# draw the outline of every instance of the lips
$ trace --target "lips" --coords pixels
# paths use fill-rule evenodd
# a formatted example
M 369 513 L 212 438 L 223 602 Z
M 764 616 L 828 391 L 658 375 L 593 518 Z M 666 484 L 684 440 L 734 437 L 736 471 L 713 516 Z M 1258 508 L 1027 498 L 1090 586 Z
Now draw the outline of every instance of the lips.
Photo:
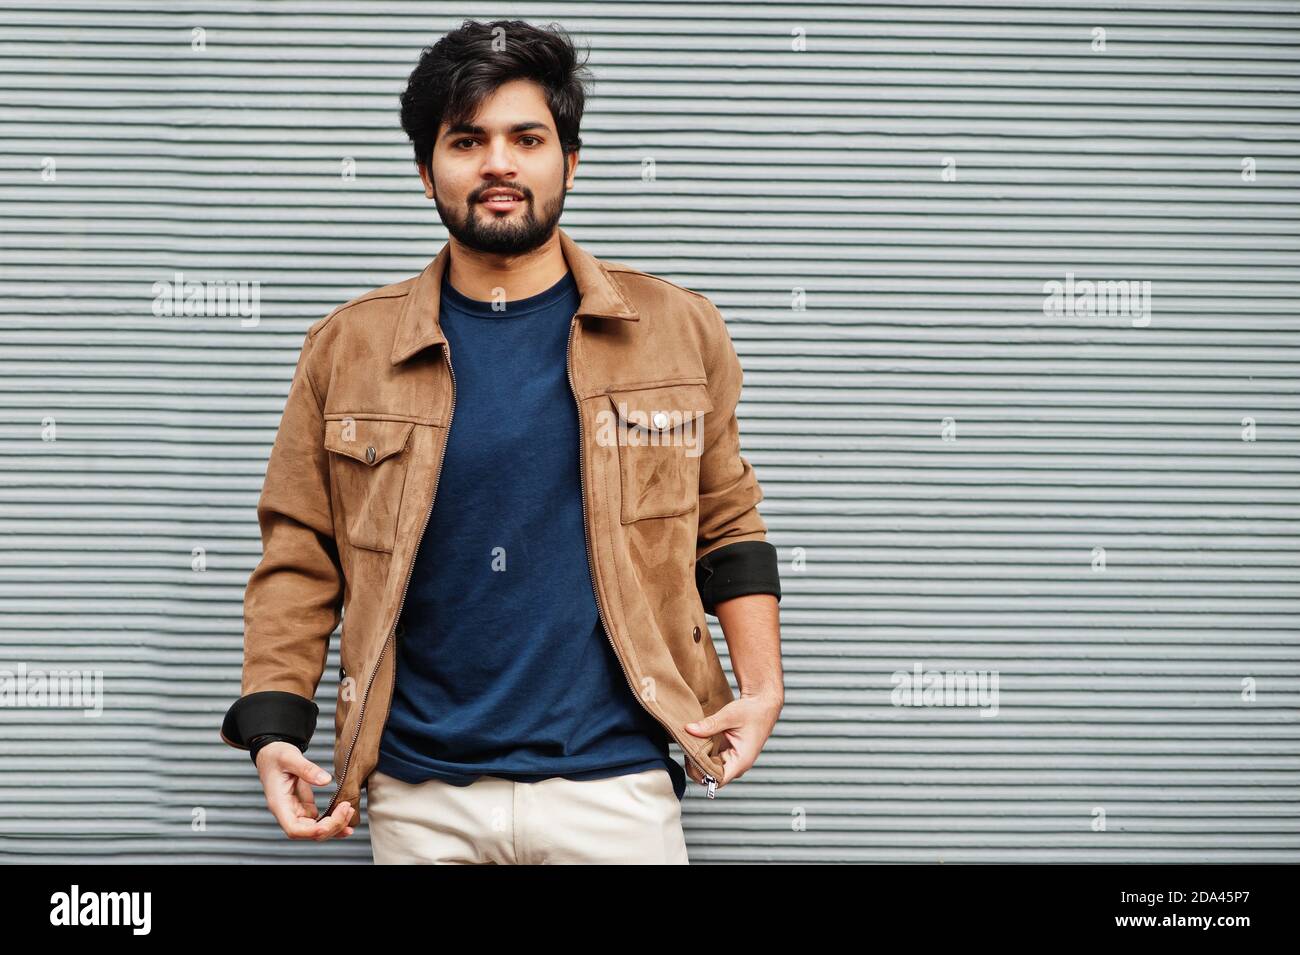
M 516 192 L 508 190 L 492 190 L 485 194 L 480 200 L 483 204 L 491 206 L 498 206 L 502 208 L 508 208 L 518 203 L 522 202 L 522 195 Z
M 490 211 L 498 213 L 509 213 L 523 206 L 523 202 L 522 198 L 515 198 L 504 195 L 481 200 L 481 204 Z

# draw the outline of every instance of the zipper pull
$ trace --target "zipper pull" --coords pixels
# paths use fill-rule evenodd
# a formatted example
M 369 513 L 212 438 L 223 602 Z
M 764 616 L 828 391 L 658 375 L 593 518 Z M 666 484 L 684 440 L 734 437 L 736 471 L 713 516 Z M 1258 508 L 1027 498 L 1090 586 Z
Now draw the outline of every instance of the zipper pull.
M 704 778 L 707 787 L 706 792 L 706 796 L 711 799 L 716 798 L 716 791 L 717 783 L 715 778 L 705 773 Z

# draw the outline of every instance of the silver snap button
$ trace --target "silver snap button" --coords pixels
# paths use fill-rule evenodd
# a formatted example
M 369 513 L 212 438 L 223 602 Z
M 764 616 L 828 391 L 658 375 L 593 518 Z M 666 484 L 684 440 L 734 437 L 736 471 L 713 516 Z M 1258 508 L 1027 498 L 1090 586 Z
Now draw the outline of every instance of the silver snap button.
M 663 412 L 657 412 L 653 417 L 653 421 L 656 428 L 661 429 L 665 428 L 668 423 L 668 416 Z
M 373 463 L 375 459 L 376 455 L 376 449 L 372 446 L 366 448 L 366 457 L 368 463 Z

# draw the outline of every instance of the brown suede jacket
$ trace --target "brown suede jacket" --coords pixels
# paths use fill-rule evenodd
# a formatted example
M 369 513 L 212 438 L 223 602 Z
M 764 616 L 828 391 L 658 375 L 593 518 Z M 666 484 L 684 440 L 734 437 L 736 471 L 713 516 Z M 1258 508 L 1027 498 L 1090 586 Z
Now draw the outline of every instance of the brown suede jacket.
M 305 750 L 317 725 L 315 695 L 327 662 L 330 636 L 342 620 L 334 757 L 336 791 L 322 818 L 344 799 L 360 814 L 360 792 L 375 766 L 395 680 L 394 643 L 415 557 L 432 509 L 456 397 L 448 345 L 438 323 L 440 283 L 451 252 L 447 244 L 420 274 L 354 298 L 311 326 L 302 347 L 256 508 L 264 552 L 245 589 L 242 694 L 225 715 L 220 739 L 246 751 L 271 739 L 289 739 Z M 570 326 L 568 371 L 579 423 L 581 476 L 589 565 L 598 612 L 633 693 L 703 773 L 711 797 L 724 772 L 717 752 L 726 739 L 693 737 L 682 724 L 712 714 L 734 698 L 706 619 L 721 601 L 751 593 L 780 593 L 777 557 L 757 507 L 764 494 L 740 447 L 736 407 L 742 387 L 742 369 L 721 313 L 706 297 L 628 266 L 595 259 L 559 228 L 560 245 L 582 298 Z

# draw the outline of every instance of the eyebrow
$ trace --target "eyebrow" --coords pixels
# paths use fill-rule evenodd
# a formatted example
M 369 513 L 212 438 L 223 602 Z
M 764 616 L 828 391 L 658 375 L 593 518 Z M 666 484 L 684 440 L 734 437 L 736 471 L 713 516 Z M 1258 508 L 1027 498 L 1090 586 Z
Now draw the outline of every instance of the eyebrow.
M 486 130 L 482 127 L 469 123 L 457 123 L 444 134 L 443 139 L 456 135 L 470 134 L 479 135 L 486 135 Z M 528 121 L 515 124 L 508 128 L 508 133 L 512 134 L 535 129 L 540 129 L 549 131 L 549 127 L 544 123 L 535 121 Z

